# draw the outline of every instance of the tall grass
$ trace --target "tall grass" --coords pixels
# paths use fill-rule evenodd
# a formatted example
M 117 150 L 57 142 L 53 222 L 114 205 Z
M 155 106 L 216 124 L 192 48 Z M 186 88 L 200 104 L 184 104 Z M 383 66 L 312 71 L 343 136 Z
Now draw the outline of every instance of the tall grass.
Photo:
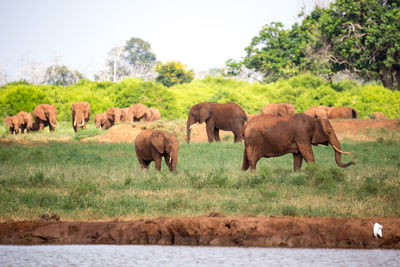
M 163 161 L 162 172 L 155 172 L 153 162 L 147 172 L 140 169 L 134 150 L 134 145 L 129 143 L 109 144 L 50 141 L 46 143 L 30 143 L 26 145 L 9 142 L 0 144 L 0 220 L 17 219 L 34 219 L 44 213 L 57 213 L 64 219 L 82 219 L 144 218 L 160 216 L 194 216 L 218 212 L 228 215 L 321 216 L 400 216 L 400 143 L 396 141 L 390 142 L 347 142 L 342 145 L 343 150 L 354 150 L 353 156 L 343 156 L 343 161 L 353 160 L 358 164 L 342 170 L 335 163 L 332 147 L 319 146 L 314 148 L 317 164 L 309 166 L 305 163 L 301 171 L 293 172 L 292 155 L 287 155 L 276 158 L 264 158 L 259 161 L 255 172 L 241 172 L 243 144 L 232 144 L 232 142 L 180 144 L 178 174 L 171 174 Z

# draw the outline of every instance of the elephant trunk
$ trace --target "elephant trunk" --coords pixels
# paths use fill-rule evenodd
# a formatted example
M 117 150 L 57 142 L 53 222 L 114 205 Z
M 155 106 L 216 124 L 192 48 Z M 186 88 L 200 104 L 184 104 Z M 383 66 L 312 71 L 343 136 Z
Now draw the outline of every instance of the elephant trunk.
M 187 122 L 187 143 L 190 143 L 190 138 L 191 128 L 194 123 L 194 119 L 191 117 L 190 116 Z
M 33 128 L 33 122 L 34 121 L 30 120 L 27 122 L 27 126 L 28 132 Z
M 49 123 L 55 128 L 59 125 L 55 117 L 54 118 L 50 117 L 49 119 Z
M 77 125 L 80 127 L 82 127 L 84 125 L 85 121 L 83 114 L 82 114 L 81 118 L 82 116 L 82 121 L 81 119 L 82 123 Z
M 335 154 L 335 160 L 338 166 L 345 168 L 353 164 L 355 163 L 351 161 L 345 164 L 341 162 L 341 154 L 346 152 L 341 151 L 340 144 L 335 134 L 335 133 L 332 132 L 328 137 L 329 138 L 329 142 L 332 146 L 334 148 Z

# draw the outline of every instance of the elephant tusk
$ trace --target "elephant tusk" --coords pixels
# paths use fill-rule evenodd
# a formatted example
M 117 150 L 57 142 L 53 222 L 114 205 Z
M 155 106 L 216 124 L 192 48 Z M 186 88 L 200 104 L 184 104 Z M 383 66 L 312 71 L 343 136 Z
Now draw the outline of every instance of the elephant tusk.
M 78 124 L 79 127 L 82 127 L 84 125 L 85 121 L 84 119 L 82 123 L 83 124 Z
M 193 126 L 193 124 L 189 126 L 189 130 L 191 130 Z
M 50 124 L 54 127 L 57 127 L 58 125 L 58 122 L 56 120 L 57 124 L 57 125 L 54 125 L 50 120 Z
M 351 154 L 354 152 L 347 152 L 341 151 L 341 150 L 337 148 L 332 144 L 332 147 L 338 152 L 344 154 Z
M 76 120 L 74 120 L 74 125 L 73 123 L 74 127 L 75 127 L 77 123 L 76 124 Z

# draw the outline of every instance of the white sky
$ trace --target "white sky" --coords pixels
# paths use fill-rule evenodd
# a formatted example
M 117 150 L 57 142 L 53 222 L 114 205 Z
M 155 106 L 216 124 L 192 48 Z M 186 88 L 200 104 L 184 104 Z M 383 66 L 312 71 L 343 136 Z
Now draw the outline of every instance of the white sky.
M 104 64 L 108 53 L 113 47 L 124 44 L 130 38 L 137 37 L 149 42 L 158 60 L 164 62 L 172 60 L 180 61 L 195 71 L 199 71 L 223 67 L 228 59 L 240 60 L 245 54 L 244 48 L 250 44 L 252 37 L 257 36 L 263 25 L 280 20 L 288 29 L 298 20 L 297 15 L 306 1 L 300 0 L 155 0 L 0 0 L 0 69 L 6 72 L 8 81 L 16 80 L 22 62 L 33 61 L 39 62 L 46 67 L 54 63 L 58 57 L 59 63 L 78 70 L 91 80 Z

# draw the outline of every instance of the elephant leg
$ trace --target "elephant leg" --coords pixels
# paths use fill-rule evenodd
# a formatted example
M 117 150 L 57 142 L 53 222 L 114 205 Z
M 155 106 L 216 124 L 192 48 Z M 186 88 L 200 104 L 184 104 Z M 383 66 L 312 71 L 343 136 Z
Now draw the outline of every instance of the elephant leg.
M 214 122 L 210 120 L 209 120 L 207 121 L 206 122 L 206 128 L 208 139 L 209 142 L 213 142 L 214 140 Z
M 160 171 L 161 170 L 162 156 L 155 148 L 153 149 L 152 150 L 152 157 L 155 163 L 155 166 L 156 170 Z
M 217 142 L 221 141 L 220 140 L 219 129 L 215 128 L 214 129 L 214 140 Z
M 299 143 L 301 142 L 297 143 L 298 148 L 300 152 L 301 156 L 307 163 L 310 162 L 315 163 L 313 152 L 312 148 L 310 143 Z
M 234 125 L 234 126 L 232 130 L 232 131 L 234 135 L 234 142 L 240 142 L 243 137 L 244 133 L 243 135 L 243 127 L 240 125 Z
M 240 139 L 240 134 L 239 136 L 237 132 L 234 132 L 234 142 L 239 142 L 241 138 Z
M 294 171 L 296 171 L 301 168 L 303 158 L 302 157 L 300 153 L 293 153 L 294 169 Z
M 245 149 L 243 154 L 243 158 L 242 169 L 244 171 L 248 169 L 249 167 L 249 163 L 246 151 L 246 149 Z
M 143 159 L 138 157 L 138 160 L 140 165 L 142 169 L 146 169 L 147 170 L 149 165 L 151 162 L 152 161 L 148 161 L 144 160 Z
M 261 156 L 257 151 L 255 147 L 251 146 L 250 146 L 245 149 L 244 161 L 243 161 L 242 169 L 245 170 L 244 168 L 247 167 L 246 170 L 249 166 L 251 170 L 255 170 L 258 161 L 261 157 Z M 245 161 L 246 159 L 247 161 L 246 163 Z
M 156 159 L 154 159 L 155 163 L 155 166 L 156 170 L 160 171 L 161 169 L 161 157 L 160 157 Z
M 44 129 L 44 124 L 45 123 L 41 122 L 39 124 L 39 129 L 42 130 Z

